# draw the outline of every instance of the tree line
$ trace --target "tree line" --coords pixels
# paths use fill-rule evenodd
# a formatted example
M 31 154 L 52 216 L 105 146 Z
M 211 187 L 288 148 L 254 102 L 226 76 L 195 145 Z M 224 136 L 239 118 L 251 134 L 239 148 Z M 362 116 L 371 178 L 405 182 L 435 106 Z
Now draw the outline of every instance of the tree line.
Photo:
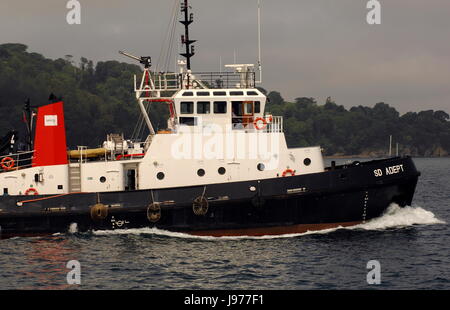
M 384 156 L 389 152 L 390 136 L 392 136 L 392 153 L 395 154 L 398 145 L 399 155 L 428 156 L 447 156 L 450 152 L 450 126 L 449 115 L 444 111 L 427 110 L 419 112 L 409 112 L 402 115 L 394 108 L 383 102 L 376 103 L 372 108 L 362 105 L 351 107 L 348 111 L 344 106 L 336 104 L 329 96 L 323 104 L 318 104 L 315 98 L 305 97 L 296 98 L 294 102 L 286 102 L 279 92 L 272 91 L 267 94 L 269 101 L 267 108 L 275 115 L 284 115 L 284 123 L 288 145 L 293 146 L 321 145 L 326 155 L 350 155 L 375 156 Z
M 48 59 L 37 53 L 28 52 L 25 44 L 2 44 L 0 48 L 0 114 L 0 137 L 13 128 L 17 130 L 24 140 L 25 126 L 21 121 L 24 102 L 29 98 L 33 106 L 46 105 L 50 92 L 63 98 L 65 105 L 66 128 L 68 145 L 72 148 L 81 145 L 96 147 L 103 141 L 108 133 L 122 133 L 127 137 L 137 134 L 140 115 L 133 89 L 133 75 L 141 76 L 142 72 L 141 66 L 114 61 L 101 61 L 96 64 L 83 57 L 77 64 L 70 54 L 55 60 Z M 262 90 L 268 97 L 267 111 L 284 117 L 284 126 L 287 142 L 290 147 L 320 145 L 324 150 L 325 155 L 356 155 L 379 156 L 386 155 L 389 145 L 389 135 L 393 136 L 394 146 L 399 143 L 399 153 L 417 156 L 447 156 L 450 152 L 450 126 L 449 115 L 444 111 L 433 111 L 409 112 L 402 115 L 386 103 L 380 102 L 371 107 L 361 105 L 348 109 L 329 98 L 323 103 L 318 103 L 315 98 L 300 97 L 291 102 L 285 101 L 279 92 Z M 164 105 L 156 104 L 150 106 L 152 123 L 158 128 L 165 129 L 168 112 Z M 144 137 L 147 132 L 141 132 Z

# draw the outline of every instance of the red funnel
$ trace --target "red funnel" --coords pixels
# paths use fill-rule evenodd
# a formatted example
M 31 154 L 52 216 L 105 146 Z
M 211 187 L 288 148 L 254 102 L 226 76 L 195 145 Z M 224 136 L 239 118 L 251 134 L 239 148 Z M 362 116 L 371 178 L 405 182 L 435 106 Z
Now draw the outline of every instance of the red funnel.
M 68 162 L 67 158 L 66 141 L 64 117 L 63 101 L 50 104 L 38 108 L 34 145 L 35 152 L 33 157 L 32 166 L 45 166 L 67 164 Z

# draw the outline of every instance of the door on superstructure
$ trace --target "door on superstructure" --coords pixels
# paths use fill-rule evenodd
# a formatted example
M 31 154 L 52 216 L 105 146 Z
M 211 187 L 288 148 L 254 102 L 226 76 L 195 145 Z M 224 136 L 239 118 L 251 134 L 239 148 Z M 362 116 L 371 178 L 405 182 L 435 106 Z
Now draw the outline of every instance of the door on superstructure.
M 137 190 L 138 188 L 138 169 L 137 165 L 124 165 L 124 187 L 125 191 L 130 191 Z
M 243 123 L 245 128 L 251 128 L 250 125 L 251 127 L 253 123 L 254 113 L 254 102 L 252 101 L 243 101 Z
M 234 129 L 251 128 L 250 126 L 252 125 L 254 116 L 254 101 L 232 101 L 232 121 Z

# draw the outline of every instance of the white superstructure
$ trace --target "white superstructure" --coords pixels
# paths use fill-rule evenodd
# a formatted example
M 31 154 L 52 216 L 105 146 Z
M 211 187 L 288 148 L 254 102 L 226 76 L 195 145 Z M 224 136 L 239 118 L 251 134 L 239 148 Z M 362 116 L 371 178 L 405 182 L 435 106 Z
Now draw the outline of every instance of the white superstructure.
M 123 137 L 110 135 L 103 144 L 103 148 L 91 152 L 80 146 L 78 151 L 70 153 L 70 162 L 66 165 L 61 165 L 38 167 L 25 167 L 0 173 L 0 181 L 3 186 L 5 194 L 14 195 L 25 194 L 28 188 L 33 188 L 40 194 L 61 194 L 73 192 L 90 192 L 119 191 L 188 186 L 262 179 L 323 172 L 324 166 L 320 147 L 288 148 L 284 137 L 282 117 L 265 114 L 266 96 L 256 88 L 203 88 L 199 86 L 192 88 L 196 80 L 191 74 L 191 87 L 172 90 L 173 96 L 163 98 L 143 95 L 159 92 L 163 90 L 149 89 L 148 84 L 137 90 L 139 104 L 144 106 L 147 101 L 157 99 L 153 104 L 172 104 L 173 111 L 166 130 L 150 134 L 146 141 L 139 142 L 123 140 Z M 143 81 L 152 73 L 146 69 L 143 75 Z
M 188 27 L 192 20 L 192 15 L 188 15 L 187 0 L 180 6 L 186 20 L 180 22 L 185 26 L 185 35 L 181 38 L 186 47 L 185 53 L 186 61 L 178 61 L 179 72 L 156 73 L 150 70 L 151 57 L 137 57 L 124 52 L 119 53 L 137 60 L 145 66 L 140 82 L 135 81 L 134 89 L 142 115 L 150 133 L 145 141 L 128 141 L 120 134 L 110 134 L 100 148 L 91 150 L 79 145 L 77 150 L 68 152 L 68 163 L 54 165 L 48 164 L 40 166 L 33 162 L 22 163 L 19 155 L 9 155 L 0 177 L 4 195 L 43 194 L 63 194 L 83 192 L 101 192 L 139 190 L 200 185 L 265 179 L 324 172 L 324 165 L 320 147 L 288 148 L 283 131 L 283 118 L 266 112 L 267 97 L 255 87 L 255 74 L 253 64 L 242 64 L 224 65 L 229 71 L 221 72 L 193 73 L 190 68 L 190 58 L 195 54 L 191 45 L 194 41 L 189 39 Z M 148 114 L 147 104 L 168 104 L 170 113 L 166 130 L 155 131 Z M 15 167 L 8 166 L 8 159 L 15 159 Z M 54 118 L 53 111 L 43 116 L 46 119 Z M 262 70 L 259 57 L 258 69 Z

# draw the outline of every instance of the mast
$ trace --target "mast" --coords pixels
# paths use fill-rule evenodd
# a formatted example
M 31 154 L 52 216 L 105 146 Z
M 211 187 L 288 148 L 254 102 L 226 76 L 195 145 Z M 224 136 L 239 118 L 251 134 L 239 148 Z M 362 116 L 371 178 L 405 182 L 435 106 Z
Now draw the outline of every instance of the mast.
M 28 135 L 27 140 L 27 151 L 31 151 L 32 149 L 32 118 L 33 114 L 30 103 L 30 99 L 29 98 L 25 101 L 24 114 L 24 121 L 27 127 L 27 131 Z
M 138 61 L 144 65 L 144 70 L 140 88 L 138 92 L 136 89 L 136 96 L 140 109 L 151 135 L 156 135 L 150 119 L 143 104 L 143 101 L 147 101 L 150 96 L 149 90 L 151 89 L 150 83 L 151 77 L 150 79 L 151 56 L 144 56 L 138 57 L 130 54 L 123 51 L 118 52 L 123 55 Z M 146 99 L 141 98 L 143 88 L 147 90 L 145 92 L 146 94 Z
M 25 101 L 25 105 L 23 109 L 23 119 L 26 125 L 27 131 L 27 151 L 32 151 L 33 149 L 33 139 L 32 135 L 33 131 L 33 119 L 35 115 L 33 108 L 37 108 L 37 106 L 31 106 L 30 98 L 29 98 Z
M 258 0 L 258 4 L 257 2 L 258 8 L 257 13 L 258 33 L 258 63 L 259 77 L 259 81 L 256 81 L 256 83 L 262 83 L 262 73 L 261 54 L 261 5 L 260 0 Z
M 186 60 L 187 70 L 191 70 L 191 64 L 190 60 L 192 56 L 194 56 L 195 52 L 194 51 L 194 46 L 190 46 L 197 40 L 190 40 L 189 33 L 189 26 L 193 21 L 193 13 L 189 13 L 189 9 L 188 0 L 182 0 L 181 7 L 181 12 L 184 13 L 184 19 L 179 22 L 184 25 L 185 31 L 184 35 L 181 36 L 181 41 L 185 46 L 185 52 L 180 54 L 182 56 L 186 58 Z

